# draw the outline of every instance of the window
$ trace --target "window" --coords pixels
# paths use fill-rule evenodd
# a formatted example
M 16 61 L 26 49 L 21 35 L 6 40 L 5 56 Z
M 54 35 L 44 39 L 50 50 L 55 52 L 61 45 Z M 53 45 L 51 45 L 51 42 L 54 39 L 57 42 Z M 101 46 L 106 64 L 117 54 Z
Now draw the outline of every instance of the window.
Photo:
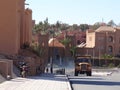
M 113 47 L 111 46 L 108 47 L 108 52 L 113 52 Z
M 109 42 L 113 42 L 113 37 L 111 36 L 109 36 L 108 40 Z

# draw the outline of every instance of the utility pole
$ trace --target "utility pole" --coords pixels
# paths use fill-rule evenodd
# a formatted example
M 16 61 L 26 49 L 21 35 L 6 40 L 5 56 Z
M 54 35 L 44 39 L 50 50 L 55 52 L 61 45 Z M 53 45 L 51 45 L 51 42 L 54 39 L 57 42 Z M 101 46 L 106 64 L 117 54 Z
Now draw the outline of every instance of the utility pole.
M 54 54 L 54 31 L 53 29 L 52 34 L 53 43 L 52 50 L 52 54 L 51 65 L 50 70 L 52 74 L 53 72 L 53 66 Z

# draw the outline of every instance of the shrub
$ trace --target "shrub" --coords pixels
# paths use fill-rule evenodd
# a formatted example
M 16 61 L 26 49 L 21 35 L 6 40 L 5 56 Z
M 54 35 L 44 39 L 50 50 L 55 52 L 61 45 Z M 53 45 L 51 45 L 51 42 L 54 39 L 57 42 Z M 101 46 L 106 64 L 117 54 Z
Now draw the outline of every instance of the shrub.
M 116 67 L 120 68 L 120 64 Z
M 40 44 L 34 43 L 31 45 L 31 48 L 32 52 L 36 54 L 36 55 L 40 57 L 45 54 L 45 49 L 43 49 L 43 48 L 38 45 Z
M 111 63 L 107 66 L 110 68 L 112 68 L 116 66 L 112 63 Z
M 25 42 L 21 47 L 22 49 L 26 49 L 30 47 L 30 46 L 29 42 Z

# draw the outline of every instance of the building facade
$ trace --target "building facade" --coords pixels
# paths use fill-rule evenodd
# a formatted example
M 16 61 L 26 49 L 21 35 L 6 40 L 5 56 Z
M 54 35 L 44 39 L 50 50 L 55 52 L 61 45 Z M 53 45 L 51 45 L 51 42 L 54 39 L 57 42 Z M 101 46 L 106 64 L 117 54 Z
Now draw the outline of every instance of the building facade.
M 89 31 L 89 29 L 86 33 L 86 48 L 92 48 L 92 50 L 88 51 L 88 54 L 92 54 L 90 55 L 96 57 L 101 57 L 105 55 L 105 54 L 109 55 L 114 56 L 120 55 L 120 28 L 118 27 L 103 26 L 99 27 L 97 30 L 93 31 Z
M 31 38 L 32 26 L 32 11 L 29 9 L 25 9 L 25 0 L 1 0 L 0 3 L 1 8 L 0 9 L 1 12 L 0 17 L 0 53 L 7 54 L 17 54 L 20 48 L 20 46 L 21 46 L 26 42 L 31 42 Z
M 40 57 L 44 60 L 43 63 L 44 67 L 43 65 L 44 68 L 47 64 L 48 62 L 48 55 L 49 57 L 48 53 L 49 51 L 49 47 L 48 43 L 49 39 L 48 35 L 43 35 L 39 34 L 38 37 L 38 41 L 40 49 Z

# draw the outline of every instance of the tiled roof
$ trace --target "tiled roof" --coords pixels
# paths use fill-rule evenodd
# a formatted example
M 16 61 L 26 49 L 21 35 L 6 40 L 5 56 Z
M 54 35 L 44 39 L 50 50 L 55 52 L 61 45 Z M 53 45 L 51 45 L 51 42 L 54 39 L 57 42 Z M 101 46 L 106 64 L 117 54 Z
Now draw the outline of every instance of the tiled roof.
M 108 31 L 115 32 L 117 30 L 115 28 L 108 26 L 102 26 L 98 28 L 95 32 L 104 32 Z
M 82 42 L 84 43 L 82 43 L 79 45 L 76 46 L 78 47 L 85 47 L 86 45 L 86 43 Z
M 53 47 L 63 47 L 65 46 L 61 43 L 55 38 L 51 38 L 49 41 L 49 46 L 51 47 L 55 46 Z

